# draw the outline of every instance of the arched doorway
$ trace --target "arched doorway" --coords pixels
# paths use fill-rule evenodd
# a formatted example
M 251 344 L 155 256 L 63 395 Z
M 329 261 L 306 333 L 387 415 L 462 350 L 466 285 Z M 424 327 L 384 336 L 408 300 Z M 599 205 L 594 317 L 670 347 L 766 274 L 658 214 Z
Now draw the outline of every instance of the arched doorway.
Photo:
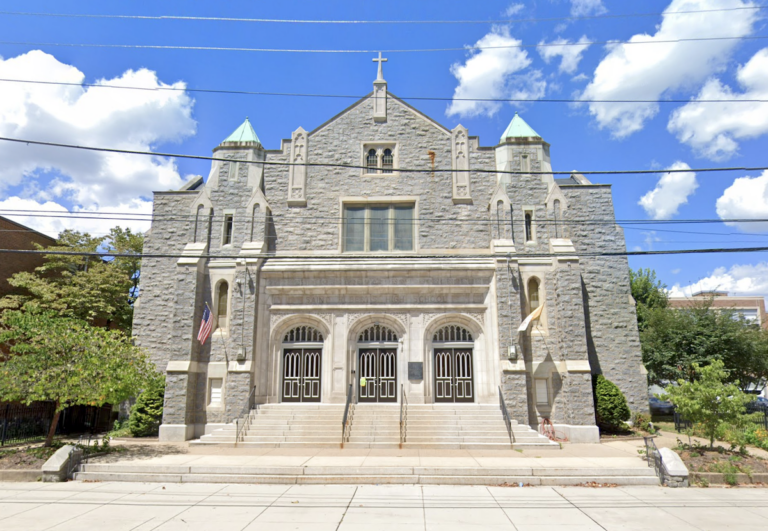
M 282 395 L 282 402 L 321 402 L 321 367 L 322 363 L 323 335 L 312 326 L 302 325 L 290 329 L 285 335 L 282 342 L 283 360 Z
M 474 402 L 475 396 L 473 369 L 473 358 L 474 340 L 472 334 L 466 329 L 458 325 L 447 325 L 438 329 L 433 336 L 434 392 L 435 402 Z
M 362 403 L 374 402 L 378 403 L 397 402 L 397 356 L 398 338 L 395 332 L 389 328 L 375 323 L 361 332 L 358 338 L 358 401 Z

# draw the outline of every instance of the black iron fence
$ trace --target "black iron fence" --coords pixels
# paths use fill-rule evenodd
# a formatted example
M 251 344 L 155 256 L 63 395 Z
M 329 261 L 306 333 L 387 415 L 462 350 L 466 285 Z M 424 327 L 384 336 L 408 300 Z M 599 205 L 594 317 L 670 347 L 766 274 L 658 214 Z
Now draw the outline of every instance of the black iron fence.
M 746 408 L 746 413 L 754 416 L 748 421 L 746 426 L 739 428 L 733 428 L 743 431 L 749 428 L 750 424 L 754 426 L 762 428 L 768 431 L 768 409 L 761 405 L 749 404 Z M 684 418 L 677 410 L 673 413 L 675 428 L 677 432 L 692 428 L 692 423 Z
M 38 402 L 30 405 L 11 403 L 0 404 L 0 446 L 5 446 L 39 441 L 46 438 L 55 412 L 55 404 L 51 402 Z M 106 431 L 111 427 L 111 405 L 101 407 L 87 406 L 71 406 L 62 411 L 57 426 L 55 436 L 60 437 L 80 433 L 94 433 Z
M 0 446 L 30 442 L 46 438 L 55 409 L 54 403 L 37 403 L 29 406 L 21 404 L 5 404 L 0 409 Z

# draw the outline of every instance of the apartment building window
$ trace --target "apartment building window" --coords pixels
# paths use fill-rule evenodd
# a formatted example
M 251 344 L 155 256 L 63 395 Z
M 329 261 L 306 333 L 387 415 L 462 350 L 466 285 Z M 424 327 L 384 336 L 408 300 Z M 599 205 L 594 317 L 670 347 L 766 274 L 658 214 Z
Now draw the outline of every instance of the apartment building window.
M 343 247 L 345 252 L 377 252 L 410 251 L 414 250 L 414 204 L 372 204 L 370 205 L 347 205 L 344 209 L 344 224 Z

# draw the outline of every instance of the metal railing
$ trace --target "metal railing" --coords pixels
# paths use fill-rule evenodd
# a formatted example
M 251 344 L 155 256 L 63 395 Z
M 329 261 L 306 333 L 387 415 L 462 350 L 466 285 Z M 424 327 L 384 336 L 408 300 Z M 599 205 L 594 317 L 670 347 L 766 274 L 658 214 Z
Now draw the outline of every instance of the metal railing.
M 235 419 L 236 433 L 235 446 L 243 439 L 248 428 L 250 427 L 252 418 L 251 412 L 255 407 L 254 400 L 256 387 L 254 386 L 251 391 L 240 415 L 240 417 Z
M 514 434 L 512 427 L 512 422 L 506 406 L 500 385 L 498 389 L 499 394 L 500 408 L 501 409 L 504 421 L 507 428 L 511 444 L 514 444 L 516 442 Z
M 407 398 L 404 390 L 404 386 L 405 385 L 401 384 L 401 393 L 400 416 L 400 447 L 401 449 L 406 441 L 407 429 Z
M 351 419 L 350 412 L 352 404 L 353 390 L 353 385 L 351 382 L 349 385 L 342 423 L 341 448 L 343 448 L 344 444 L 348 437 L 348 431 L 351 426 Z
M 654 468 L 654 469 L 662 484 L 664 483 L 664 475 L 661 455 L 656 445 L 653 437 L 644 437 L 646 458 L 648 466 Z
M 752 404 L 748 404 L 745 409 L 745 414 L 754 416 L 742 426 L 733 426 L 730 428 L 739 431 L 743 431 L 751 425 L 767 430 L 768 430 L 768 409 L 758 406 Z M 679 433 L 684 430 L 692 428 L 693 424 L 682 416 L 678 411 L 674 411 L 673 416 L 675 426 L 675 430 Z

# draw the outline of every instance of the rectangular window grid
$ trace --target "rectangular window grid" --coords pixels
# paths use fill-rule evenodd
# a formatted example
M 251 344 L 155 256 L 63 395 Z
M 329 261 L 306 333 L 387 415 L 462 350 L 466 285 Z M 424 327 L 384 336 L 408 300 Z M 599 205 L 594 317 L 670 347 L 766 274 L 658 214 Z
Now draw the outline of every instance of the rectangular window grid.
M 344 252 L 375 252 L 412 251 L 414 247 L 414 204 L 385 205 L 378 204 L 361 206 L 344 206 Z

